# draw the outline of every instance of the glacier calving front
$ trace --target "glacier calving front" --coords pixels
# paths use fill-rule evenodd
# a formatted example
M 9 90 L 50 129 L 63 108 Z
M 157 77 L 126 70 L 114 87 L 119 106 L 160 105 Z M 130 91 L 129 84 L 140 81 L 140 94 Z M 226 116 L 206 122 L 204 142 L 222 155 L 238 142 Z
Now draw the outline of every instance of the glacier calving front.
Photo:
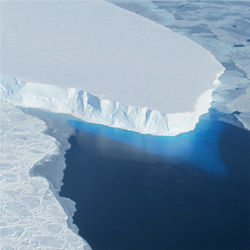
M 124 129 L 136 131 L 142 133 L 148 133 L 156 135 L 176 135 L 182 132 L 188 131 L 193 129 L 198 121 L 200 115 L 208 112 L 210 105 L 213 88 L 209 89 L 200 96 L 193 111 L 173 114 L 162 114 L 161 112 L 145 107 L 137 107 L 131 106 L 99 97 L 82 90 L 78 90 L 74 88 L 65 88 L 52 85 L 24 82 L 19 81 L 8 77 L 1 78 L 0 91 L 0 96 L 6 101 L 18 106 L 46 109 L 58 113 L 67 113 L 86 121 Z
M 45 178 L 38 176 L 30 176 L 30 171 L 41 159 L 45 158 L 48 160 L 55 155 L 59 154 L 58 145 L 56 139 L 42 133 L 46 128 L 45 123 L 39 119 L 26 114 L 12 105 L 0 102 L 1 123 L 0 124 L 0 137 L 1 145 L 0 150 L 1 154 L 0 165 L 0 241 L 0 249 L 82 249 L 89 250 L 91 249 L 86 242 L 68 227 L 68 216 L 57 199 L 48 182 Z
M 1 70 L 3 74 L 0 80 L 0 92 L 2 117 L 1 130 L 1 141 L 3 142 L 1 164 L 2 184 L 1 209 L 3 215 L 0 244 L 5 247 L 32 249 L 38 247 L 53 249 L 89 249 L 87 243 L 67 228 L 67 216 L 58 202 L 47 181 L 40 177 L 31 177 L 29 171 L 40 159 L 59 153 L 54 139 L 41 133 L 45 128 L 44 123 L 23 113 L 17 108 L 3 102 L 25 107 L 42 108 L 55 112 L 68 113 L 87 121 L 130 130 L 158 135 L 174 135 L 194 129 L 200 115 L 207 112 L 210 106 L 213 88 L 224 69 L 210 53 L 199 45 L 153 22 L 103 1 L 2 1 L 1 62 Z
M 101 0 L 96 1 L 55 1 L 47 2 L 37 1 L 9 1 L 1 2 L 2 8 L 2 70 L 4 74 L 16 77 L 26 82 L 19 91 L 13 94 L 17 97 L 12 99 L 16 105 L 45 108 L 55 112 L 70 113 L 87 121 L 130 130 L 158 135 L 174 135 L 194 129 L 200 115 L 207 112 L 210 106 L 212 91 L 224 69 L 211 53 L 193 41 L 145 18 Z M 39 82 L 56 85 L 36 84 Z M 4 86 L 2 91 L 7 93 Z

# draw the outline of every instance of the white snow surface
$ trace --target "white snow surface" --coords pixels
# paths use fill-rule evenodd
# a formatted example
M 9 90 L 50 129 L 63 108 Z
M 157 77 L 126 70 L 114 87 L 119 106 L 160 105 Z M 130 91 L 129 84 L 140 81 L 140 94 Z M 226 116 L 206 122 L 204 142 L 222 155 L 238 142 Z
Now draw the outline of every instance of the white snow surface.
M 234 100 L 230 105 L 231 108 L 241 113 L 237 115 L 236 115 L 239 121 L 243 123 L 245 125 L 243 126 L 249 130 L 250 130 L 250 88 L 249 86 L 246 90 L 245 94 L 242 95 Z
M 193 109 L 196 101 L 202 93 L 211 87 L 218 74 L 223 70 L 222 66 L 208 51 L 189 39 L 173 32 L 165 27 L 145 18 L 101 0 L 93 1 L 50 1 L 2 1 L 2 72 L 30 82 L 39 82 L 59 85 L 65 87 L 75 87 L 86 90 L 94 94 L 98 94 L 112 100 L 135 106 L 146 106 L 164 113 L 189 112 Z
M 19 1 L 1 1 L 1 72 L 15 77 L 0 77 L 0 97 L 1 129 L 0 134 L 1 148 L 0 171 L 0 245 L 2 249 L 90 249 L 87 243 L 69 228 L 68 216 L 57 199 L 47 180 L 41 177 L 30 175 L 30 171 L 34 165 L 59 153 L 57 143 L 55 139 L 43 133 L 46 127 L 44 122 L 24 113 L 13 105 L 26 107 L 43 108 L 55 112 L 72 114 L 84 120 L 110 126 L 159 135 L 174 135 L 194 129 L 200 115 L 208 111 L 212 98 L 213 88 L 219 84 L 218 77 L 224 70 L 220 63 L 206 50 L 196 43 L 149 20 L 100 0 L 90 1 Z
M 198 98 L 194 111 L 190 112 L 167 114 L 162 114 L 161 112 L 144 107 L 136 107 L 123 104 L 93 95 L 87 92 L 73 88 L 65 88 L 53 85 L 25 82 L 20 81 L 14 78 L 2 76 L 0 79 L 0 97 L 7 102 L 18 106 L 44 109 L 59 113 L 67 113 L 86 121 L 129 130 L 157 135 L 167 135 L 172 136 L 183 132 L 193 130 L 198 121 L 200 115 L 208 112 L 212 96 L 213 88 L 209 89 Z
M 42 107 L 57 112 L 71 113 L 87 121 L 100 123 L 105 125 L 159 135 L 173 135 L 194 129 L 200 115 L 207 112 L 210 106 L 212 91 L 217 79 L 224 69 L 211 53 L 196 43 L 185 37 L 175 33 L 163 26 L 102 0 L 90 1 L 1 1 L 2 13 L 2 73 L 25 80 L 26 84 L 19 94 L 21 98 L 16 104 L 28 107 Z M 36 82 L 51 84 L 59 87 L 40 84 Z
M 250 14 L 250 1 L 223 1 L 219 0 L 209 1 L 205 0 L 195 1 L 177 0 L 173 1 L 137 0 L 108 0 L 120 6 L 170 28 L 176 32 L 186 36 L 200 44 L 211 52 L 222 63 L 225 68 L 224 74 L 220 77 L 220 84 L 214 89 L 211 108 L 223 113 L 230 114 L 237 112 L 242 112 L 238 115 L 236 115 L 245 128 L 250 129 L 250 114 L 249 110 L 250 104 L 250 97 L 249 93 L 250 89 L 250 22 L 249 18 Z M 232 123 L 231 119 L 226 120 L 226 122 Z
M 32 249 L 91 249 L 83 239 L 68 228 L 67 221 L 68 218 L 49 186 L 48 182 L 45 178 L 36 176 L 30 177 L 30 169 L 37 163 L 45 157 L 49 159 L 53 155 L 58 154 L 58 149 L 55 138 L 49 136 L 42 133 L 46 128 L 45 122 L 24 113 L 19 109 L 9 104 L 0 102 L 1 121 L 0 134 L 1 148 L 0 171 L 0 249 L 23 249 L 27 250 Z

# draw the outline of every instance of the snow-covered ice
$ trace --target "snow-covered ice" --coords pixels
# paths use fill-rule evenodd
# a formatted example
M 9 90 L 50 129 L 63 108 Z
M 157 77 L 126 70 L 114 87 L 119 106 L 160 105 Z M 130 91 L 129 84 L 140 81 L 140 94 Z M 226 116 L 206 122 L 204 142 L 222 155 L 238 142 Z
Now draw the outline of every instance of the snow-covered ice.
M 48 181 L 44 178 L 36 176 L 31 177 L 30 172 L 31 168 L 42 159 L 49 158 L 58 153 L 58 147 L 55 139 L 42 133 L 46 129 L 45 122 L 24 113 L 19 109 L 10 104 L 0 103 L 1 123 L 0 132 L 1 150 L 0 173 L 0 249 L 80 249 L 90 249 L 86 242 L 69 228 L 67 222 L 68 218 L 55 196 L 54 192 L 50 189 Z
M 175 33 L 163 26 L 102 0 L 94 1 L 6 1 L 2 2 L 2 70 L 4 74 L 11 75 L 30 83 L 24 88 L 30 99 L 31 93 L 35 96 L 29 102 L 32 107 L 41 106 L 41 100 L 35 103 L 40 97 L 46 102 L 53 101 L 45 107 L 50 108 L 60 101 L 63 90 L 68 97 L 74 88 L 85 91 L 83 95 L 87 96 L 88 108 L 94 110 L 86 113 L 86 106 L 80 107 L 84 112 L 81 117 L 91 122 L 96 122 L 111 126 L 134 130 L 139 132 L 166 135 L 173 135 L 193 129 L 198 121 L 200 115 L 207 112 L 210 106 L 212 91 L 217 79 L 224 69 L 212 54 L 198 44 L 185 37 Z M 68 88 L 68 90 L 49 87 L 54 92 L 46 91 L 48 85 L 35 85 L 36 81 Z M 50 97 L 44 96 L 45 91 Z
M 0 87 L 0 97 L 7 102 L 19 106 L 45 109 L 54 112 L 71 114 L 83 120 L 94 123 L 136 131 L 142 133 L 149 133 L 157 135 L 175 135 L 185 131 L 192 130 L 199 119 L 199 115 L 208 112 L 209 104 L 211 101 L 212 89 L 208 90 L 199 97 L 196 104 L 195 110 L 191 112 L 176 113 L 170 114 L 162 114 L 161 112 L 144 107 L 135 107 L 111 101 L 107 99 L 96 96 L 84 91 L 73 88 L 63 88 L 58 86 L 52 85 L 33 83 L 20 81 L 14 78 L 1 76 L 0 78 L 1 82 Z
M 249 20 L 250 12 L 250 1 L 223 1 L 219 0 L 209 1 L 205 0 L 195 1 L 185 1 L 181 0 L 169 1 L 165 1 L 145 0 L 141 1 L 127 0 L 109 0 L 109 1 L 161 24 L 168 27 L 177 32 L 190 38 L 209 50 L 222 64 L 225 68 L 224 74 L 219 78 L 221 84 L 217 85 L 213 93 L 211 108 L 227 114 L 241 112 L 237 117 L 247 129 L 250 127 L 250 113 L 247 111 L 250 106 L 250 98 L 245 93 L 250 91 L 245 89 L 250 88 L 250 24 Z M 231 118 L 225 121 L 232 123 Z
M 240 120 L 238 121 L 242 122 L 247 129 L 250 130 L 250 87 L 248 87 L 245 93 L 234 100 L 230 103 L 229 107 L 233 109 L 234 110 L 236 110 L 240 113 L 235 116 Z
M 56 140 L 42 133 L 46 128 L 44 122 L 24 113 L 14 106 L 41 108 L 60 113 L 68 113 L 87 121 L 140 132 L 161 135 L 174 135 L 194 129 L 200 115 L 207 112 L 211 105 L 213 88 L 220 88 L 218 78 L 224 69 L 211 53 L 196 43 L 154 22 L 101 0 L 96 1 L 1 1 L 1 70 L 4 75 L 0 80 L 1 116 L 1 189 L 0 244 L 3 249 L 32 249 L 36 248 L 49 249 L 89 249 L 88 244 L 69 228 L 68 216 L 49 185 L 48 181 L 41 177 L 29 175 L 34 165 L 59 153 Z M 243 110 L 246 104 L 236 100 L 234 104 Z M 238 119 L 245 120 L 244 115 L 240 114 Z

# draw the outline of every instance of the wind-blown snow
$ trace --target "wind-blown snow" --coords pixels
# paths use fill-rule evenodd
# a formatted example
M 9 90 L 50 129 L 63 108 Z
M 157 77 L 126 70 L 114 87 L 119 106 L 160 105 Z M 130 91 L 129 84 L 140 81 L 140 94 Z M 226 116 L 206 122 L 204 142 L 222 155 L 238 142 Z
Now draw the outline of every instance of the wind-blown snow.
M 0 213 L 0 243 L 1 249 L 90 249 L 86 242 L 80 237 L 68 228 L 67 221 L 67 216 L 50 188 L 46 179 L 38 176 L 30 177 L 30 171 L 33 166 L 45 157 L 48 159 L 52 156 L 58 153 L 56 139 L 42 133 L 46 129 L 45 122 L 26 114 L 12 105 L 0 102 L 1 124 L 1 130 L 0 134 L 1 148 L 0 171 L 1 171 L 0 182 L 0 202 L 1 206 Z

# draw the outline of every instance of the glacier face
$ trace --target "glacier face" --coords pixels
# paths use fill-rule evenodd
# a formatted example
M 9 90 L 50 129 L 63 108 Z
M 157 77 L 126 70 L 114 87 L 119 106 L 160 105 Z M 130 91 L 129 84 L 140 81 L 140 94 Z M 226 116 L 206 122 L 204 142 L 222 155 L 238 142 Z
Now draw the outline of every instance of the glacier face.
M 250 87 L 248 87 L 245 92 L 245 93 L 241 95 L 232 101 L 228 106 L 231 110 L 238 111 L 238 112 L 236 115 L 236 116 L 241 123 L 244 124 L 244 125 L 246 129 L 250 130 Z
M 105 99 L 122 104 L 133 107 L 146 107 L 163 114 L 176 113 L 186 113 L 193 112 L 198 98 L 205 92 L 213 87 L 213 83 L 224 68 L 215 58 L 212 54 L 197 43 L 154 22 L 102 0 L 93 1 L 2 1 L 2 47 L 1 51 L 2 67 L 2 72 L 27 82 L 37 82 L 51 84 L 63 87 L 84 90 L 96 96 L 101 96 Z
M 212 1 L 203 0 L 197 1 L 184 1 L 180 0 L 172 1 L 158 1 L 152 0 L 136 1 L 130 0 L 126 1 L 118 0 L 107 0 L 120 6 L 170 28 L 174 31 L 186 36 L 202 45 L 215 55 L 225 68 L 224 74 L 220 78 L 220 84 L 214 90 L 211 107 L 223 113 L 229 114 L 236 113 L 235 115 L 247 130 L 250 128 L 250 113 L 249 109 L 250 105 L 250 48 L 250 30 L 249 15 L 250 3 L 247 1 L 222 1 L 218 0 Z M 230 119 L 224 121 L 231 123 Z
M 19 109 L 10 104 L 0 102 L 1 119 L 0 128 L 1 153 L 0 168 L 1 173 L 0 180 L 0 197 L 1 202 L 0 219 L 0 241 L 1 249 L 91 249 L 86 242 L 69 228 L 67 221 L 69 219 L 61 205 L 58 201 L 48 182 L 45 178 L 30 175 L 30 171 L 34 165 L 43 159 L 48 161 L 54 155 L 58 154 L 58 146 L 55 139 L 43 133 L 46 127 L 44 122 L 36 118 L 24 113 Z
M 162 113 L 156 110 L 152 110 L 146 107 L 136 107 L 109 100 L 99 96 L 93 95 L 85 91 L 74 88 L 65 88 L 53 85 L 26 82 L 20 81 L 14 78 L 1 76 L 0 85 L 0 95 L 2 99 L 17 106 L 45 109 L 57 113 L 65 113 L 73 115 L 85 121 L 93 123 L 97 123 L 113 127 L 136 131 L 140 133 L 147 133 L 155 135 L 164 135 L 171 136 L 194 129 L 199 119 L 200 115 L 207 113 L 210 106 L 212 96 L 213 88 L 207 89 L 198 99 L 193 110 L 189 112 L 175 113 Z

